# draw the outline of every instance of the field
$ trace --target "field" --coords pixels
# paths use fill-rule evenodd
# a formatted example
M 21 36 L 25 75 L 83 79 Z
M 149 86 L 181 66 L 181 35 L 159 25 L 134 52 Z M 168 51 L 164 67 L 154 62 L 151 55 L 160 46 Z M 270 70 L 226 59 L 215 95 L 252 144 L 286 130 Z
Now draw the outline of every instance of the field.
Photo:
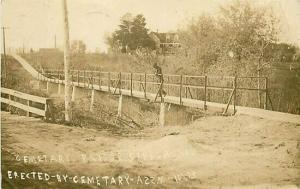
M 217 188 L 234 186 L 238 188 L 253 186 L 261 187 L 270 186 L 288 186 L 300 183 L 300 159 L 299 155 L 300 143 L 300 127 L 296 124 L 274 121 L 243 115 L 229 117 L 211 116 L 203 117 L 188 126 L 172 126 L 163 128 L 153 127 L 147 127 L 139 132 L 134 134 L 119 135 L 109 130 L 102 130 L 65 126 L 47 123 L 35 118 L 29 118 L 12 115 L 6 112 L 2 112 L 2 171 L 4 188 L 65 188 L 158 188 Z M 40 172 L 41 180 L 37 176 L 34 180 L 30 174 L 29 179 L 21 180 L 21 173 L 28 173 L 34 172 Z M 45 182 L 44 173 L 50 175 L 50 179 Z M 95 179 L 98 175 L 98 187 Z M 63 175 L 67 178 L 64 182 Z M 60 175 L 60 183 L 57 175 Z

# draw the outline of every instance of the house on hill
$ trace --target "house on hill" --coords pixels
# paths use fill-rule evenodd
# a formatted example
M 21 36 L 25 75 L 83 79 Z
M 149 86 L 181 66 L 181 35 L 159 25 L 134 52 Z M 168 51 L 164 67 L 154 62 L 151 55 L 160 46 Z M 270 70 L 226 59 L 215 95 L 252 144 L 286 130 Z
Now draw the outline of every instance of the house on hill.
M 167 33 L 151 32 L 149 35 L 155 42 L 156 49 L 159 50 L 160 53 L 165 54 L 174 54 L 176 49 L 180 48 L 181 46 L 180 42 L 179 41 L 179 35 L 176 33 Z

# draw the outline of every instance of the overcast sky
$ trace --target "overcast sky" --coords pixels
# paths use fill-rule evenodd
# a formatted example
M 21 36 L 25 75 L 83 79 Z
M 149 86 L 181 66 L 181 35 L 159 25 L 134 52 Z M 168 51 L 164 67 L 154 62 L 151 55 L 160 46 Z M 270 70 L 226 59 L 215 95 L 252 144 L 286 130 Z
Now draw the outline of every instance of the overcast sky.
M 103 50 L 107 49 L 104 40 L 104 36 L 118 28 L 119 21 L 121 16 L 128 12 L 135 14 L 142 13 L 146 18 L 147 26 L 150 30 L 163 32 L 174 31 L 179 27 L 183 27 L 187 20 L 200 15 L 205 12 L 211 14 L 218 14 L 218 7 L 231 1 L 229 0 L 68 0 L 68 4 L 70 28 L 70 36 L 71 40 L 83 40 L 87 45 L 88 50 L 93 51 L 97 48 Z M 54 47 L 54 37 L 56 34 L 57 46 L 61 47 L 63 43 L 62 5 L 61 0 L 2 0 L 2 24 L 10 28 L 6 30 L 7 47 L 22 47 L 24 43 L 25 48 Z M 258 0 L 259 3 L 274 6 L 277 14 L 285 23 L 282 27 L 281 40 L 296 43 L 300 45 L 300 0 Z

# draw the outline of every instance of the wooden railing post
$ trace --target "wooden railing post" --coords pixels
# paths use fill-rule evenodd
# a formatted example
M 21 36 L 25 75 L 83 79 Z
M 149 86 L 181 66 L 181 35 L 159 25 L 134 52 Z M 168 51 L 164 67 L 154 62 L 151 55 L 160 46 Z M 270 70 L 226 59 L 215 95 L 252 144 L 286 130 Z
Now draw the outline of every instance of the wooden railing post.
M 142 83 L 141 80 L 142 82 L 141 74 L 139 74 L 139 91 L 141 91 L 141 87 Z
M 101 79 L 101 70 L 100 72 L 99 70 L 98 75 L 99 79 L 98 77 L 99 90 L 101 90 L 101 84 L 102 86 Z
M 95 94 L 95 90 L 93 89 L 92 88 L 91 94 L 91 98 L 90 111 L 93 112 L 94 102 L 94 100 L 95 96 L 94 98 Z
M 167 93 L 170 94 L 170 88 L 168 84 L 167 87 Z M 169 81 L 169 75 L 167 75 L 167 84 L 171 83 Z
M 133 73 L 130 73 L 130 91 L 132 97 L 133 95 Z
M 83 79 L 84 83 L 83 81 L 84 85 L 84 89 L 86 87 L 86 83 L 85 85 L 86 81 L 86 76 L 85 78 L 86 74 L 86 71 L 84 69 L 83 75 Z
M 187 95 L 187 76 L 185 74 L 184 78 L 185 90 L 185 98 L 189 97 Z
M 71 82 L 73 86 L 74 75 L 73 74 L 73 69 L 71 72 Z
M 48 94 L 49 91 L 49 81 L 47 81 L 46 84 L 46 90 Z
M 159 119 L 159 123 L 161 127 L 164 127 L 165 123 L 165 104 L 163 100 L 162 100 L 160 104 L 160 112 Z
M 237 77 L 235 74 L 234 81 L 234 92 L 233 103 L 234 109 L 233 114 L 237 113 L 236 112 L 236 99 L 237 85 Z
M 29 112 L 30 108 L 30 100 L 27 100 L 28 111 L 27 112 L 27 117 L 31 116 L 30 115 L 30 110 Z
M 8 105 L 8 109 L 10 113 L 12 113 L 11 109 L 12 105 L 11 107 L 11 99 L 12 101 L 11 96 L 12 95 L 8 94 L 9 104 Z
M 269 78 L 265 77 L 265 96 L 264 109 L 265 109 L 269 108 L 267 106 L 268 92 L 268 79 Z
M 94 79 L 93 70 L 91 73 L 91 81 L 92 89 L 94 89 Z
M 110 76 L 110 72 L 108 72 L 108 89 L 109 93 L 111 91 L 110 88 L 111 82 L 110 79 L 111 81 Z
M 122 76 L 120 71 L 119 74 L 119 83 L 120 81 L 119 86 L 119 92 L 121 95 L 122 83 Z
M 180 105 L 182 105 L 182 93 L 183 81 L 183 77 L 184 76 L 180 75 Z
M 118 107 L 118 111 L 117 116 L 120 117 L 122 116 L 122 99 L 123 97 L 122 96 L 124 95 L 120 94 L 119 99 Z
M 79 87 L 80 77 L 80 73 L 78 69 L 77 71 L 77 84 Z
M 205 74 L 204 81 L 204 110 L 207 110 L 207 77 Z
M 144 96 L 145 100 L 147 97 L 146 93 L 147 89 L 146 91 L 147 87 L 147 83 L 146 85 L 147 81 L 147 75 L 145 72 L 145 74 L 144 78 L 145 76 L 144 81 Z
M 260 70 L 257 72 L 259 73 L 258 76 L 258 82 L 257 86 L 258 94 L 258 100 L 259 108 L 261 108 L 261 93 L 260 88 L 261 90 L 260 83 L 260 77 L 261 79 L 260 74 Z
M 72 88 L 72 92 L 71 101 L 74 102 L 75 100 L 75 99 L 76 93 L 75 95 L 76 91 L 76 87 L 74 84 Z
M 60 72 L 61 71 L 57 70 L 58 82 L 59 84 L 60 82 Z

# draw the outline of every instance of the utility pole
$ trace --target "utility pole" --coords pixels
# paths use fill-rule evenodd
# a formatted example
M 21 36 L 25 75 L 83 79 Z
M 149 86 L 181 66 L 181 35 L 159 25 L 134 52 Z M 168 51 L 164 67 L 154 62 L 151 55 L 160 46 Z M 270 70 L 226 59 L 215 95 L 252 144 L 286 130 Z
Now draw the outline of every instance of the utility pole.
M 69 70 L 69 30 L 68 15 L 67 4 L 67 0 L 62 0 L 63 9 L 64 29 L 64 67 L 65 85 L 65 120 L 66 122 L 70 122 L 70 112 L 71 114 L 70 105 L 71 100 L 70 91 Z
M 4 67 L 3 65 L 4 71 L 4 78 L 6 78 L 7 74 L 7 67 L 6 62 L 7 64 L 6 59 L 6 46 L 5 42 L 6 44 L 5 33 L 5 29 L 7 29 L 7 27 L 2 27 L 3 42 L 3 63 Z

